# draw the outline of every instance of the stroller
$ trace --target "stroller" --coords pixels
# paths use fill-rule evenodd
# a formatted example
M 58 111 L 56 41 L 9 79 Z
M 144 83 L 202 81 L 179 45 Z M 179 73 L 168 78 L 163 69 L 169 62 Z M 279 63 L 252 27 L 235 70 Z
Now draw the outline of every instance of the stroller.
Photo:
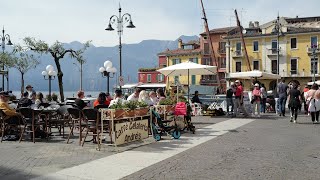
M 153 108 L 152 113 L 152 114 L 155 118 L 155 123 L 152 119 L 151 121 L 152 123 L 152 127 L 153 135 L 156 141 L 160 141 L 161 139 L 161 137 L 164 133 L 171 134 L 174 139 L 179 139 L 181 135 L 181 134 L 180 130 L 175 122 L 175 120 L 171 121 L 172 120 L 163 120 L 158 112 L 156 112 Z M 169 123 L 172 124 L 173 121 L 175 125 L 168 125 Z

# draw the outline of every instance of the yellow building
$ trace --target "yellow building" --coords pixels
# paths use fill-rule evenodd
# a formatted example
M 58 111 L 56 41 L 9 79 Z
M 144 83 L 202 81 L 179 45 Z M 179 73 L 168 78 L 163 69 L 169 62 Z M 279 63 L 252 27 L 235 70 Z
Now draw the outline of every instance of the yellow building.
M 249 23 L 249 28 L 246 28 L 244 35 L 245 42 L 249 59 L 250 66 L 252 70 L 258 70 L 279 75 L 285 79 L 287 83 L 294 81 L 301 85 L 303 85 L 311 81 L 314 74 L 317 81 L 319 78 L 318 74 L 319 70 L 319 49 L 315 49 L 314 54 L 312 51 L 311 45 L 318 45 L 318 39 L 320 36 L 320 17 L 290 18 L 281 17 L 277 22 L 277 19 L 260 26 L 259 22 Z M 242 45 L 239 33 L 234 33 L 225 38 L 229 41 L 230 49 L 227 49 L 227 67 L 230 67 L 230 72 L 239 72 L 248 71 L 248 63 L 245 57 L 243 45 Z M 268 80 L 261 80 L 265 85 L 268 90 L 274 89 L 276 85 L 276 81 Z M 245 85 L 246 87 L 250 86 L 250 80 L 246 80 Z M 278 40 L 279 42 L 279 54 L 278 51 Z M 313 72 L 313 68 L 315 68 L 315 74 Z
M 169 66 L 180 63 L 190 61 L 201 64 L 201 51 L 200 46 L 198 41 L 191 41 L 187 43 L 183 43 L 181 39 L 179 39 L 178 45 L 178 49 L 172 50 L 168 50 L 158 54 L 158 56 L 166 56 L 167 62 L 167 66 Z M 186 85 L 188 84 L 188 77 L 186 76 L 176 76 L 174 77 L 168 76 L 167 83 L 167 88 L 168 88 L 175 85 L 176 79 L 177 81 L 178 79 L 181 84 Z M 198 85 L 200 84 L 201 76 L 199 75 L 191 75 L 189 78 L 189 84 L 192 85 Z

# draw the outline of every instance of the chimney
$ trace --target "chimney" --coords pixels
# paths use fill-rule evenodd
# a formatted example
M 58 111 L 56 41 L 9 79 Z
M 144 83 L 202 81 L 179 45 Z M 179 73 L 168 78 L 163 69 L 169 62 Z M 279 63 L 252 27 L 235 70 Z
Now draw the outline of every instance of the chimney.
M 255 21 L 254 23 L 254 27 L 258 28 L 259 26 L 259 21 Z
M 249 28 L 253 28 L 254 26 L 253 22 L 251 20 L 249 23 Z
M 179 39 L 178 42 L 178 48 L 181 49 L 182 49 L 182 39 Z

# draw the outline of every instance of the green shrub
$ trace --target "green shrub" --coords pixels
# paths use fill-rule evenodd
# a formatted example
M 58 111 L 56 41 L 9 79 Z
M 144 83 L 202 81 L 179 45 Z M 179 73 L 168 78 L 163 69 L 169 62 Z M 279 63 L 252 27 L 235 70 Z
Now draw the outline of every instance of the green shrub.
M 171 99 L 164 99 L 159 101 L 159 105 L 173 105 L 174 103 L 175 102 Z
M 118 101 L 117 103 L 110 106 L 109 109 L 123 109 L 124 107 L 121 101 Z
M 138 106 L 138 101 L 127 101 L 123 104 L 123 108 L 124 108 L 132 110 L 136 109 Z

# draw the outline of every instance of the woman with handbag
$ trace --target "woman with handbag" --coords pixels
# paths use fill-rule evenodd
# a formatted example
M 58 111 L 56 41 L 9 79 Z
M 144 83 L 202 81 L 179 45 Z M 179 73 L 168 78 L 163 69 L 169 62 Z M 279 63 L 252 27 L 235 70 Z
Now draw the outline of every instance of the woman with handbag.
M 257 109 L 257 117 L 260 117 L 260 109 L 261 93 L 260 86 L 257 82 L 254 86 L 254 88 L 252 92 L 253 96 L 252 98 L 253 108 L 253 116 L 255 116 L 255 112 Z
M 320 90 L 316 90 L 314 94 L 309 103 L 309 106 L 308 111 L 309 111 L 311 115 L 311 119 L 314 125 L 315 124 L 319 122 L 320 103 Z
M 300 92 L 297 88 L 298 86 L 294 83 L 291 90 L 289 92 L 289 106 L 291 110 L 291 115 L 290 122 L 296 123 L 297 122 L 298 110 L 299 106 L 300 108 L 301 100 Z M 294 119 L 293 121 L 293 117 L 294 115 Z
M 309 108 L 310 102 L 313 97 L 314 97 L 315 93 L 318 89 L 318 84 L 314 83 L 309 91 L 307 92 L 305 97 L 306 103 L 307 108 Z M 308 114 L 309 116 L 309 112 L 308 110 Z

